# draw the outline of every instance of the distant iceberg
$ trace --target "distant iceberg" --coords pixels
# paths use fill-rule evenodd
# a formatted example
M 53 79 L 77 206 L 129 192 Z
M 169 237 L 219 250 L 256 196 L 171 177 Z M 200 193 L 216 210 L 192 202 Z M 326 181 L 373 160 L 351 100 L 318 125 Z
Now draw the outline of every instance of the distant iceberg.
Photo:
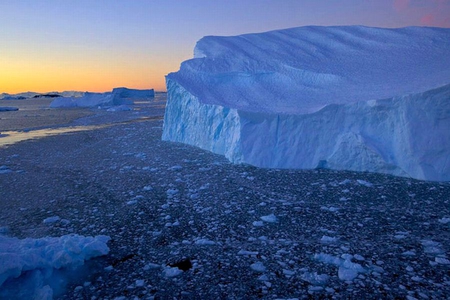
M 0 112 L 5 111 L 16 111 L 20 109 L 16 107 L 1 107 L 0 105 Z
M 417 27 L 386 29 L 357 26 L 331 27 L 312 26 L 230 37 L 205 37 L 196 44 L 193 59 L 183 62 L 178 72 L 166 76 L 168 95 L 162 139 L 190 144 L 224 155 L 232 162 L 252 164 L 259 167 L 312 169 L 317 168 L 378 172 L 429 180 L 450 181 L 450 67 L 450 29 Z
M 143 90 L 131 89 L 121 87 L 123 88 L 114 88 L 112 92 L 100 93 L 94 93 L 86 92 L 80 97 L 60 97 L 51 102 L 50 106 L 51 108 L 72 107 L 106 107 L 124 105 L 133 104 L 133 99 L 149 99 L 154 98 L 154 89 Z
M 142 90 L 136 89 L 130 89 L 123 87 L 119 87 L 121 88 L 114 88 L 112 92 L 113 95 L 118 98 L 125 99 L 129 98 L 136 99 L 143 99 L 154 98 L 155 94 L 153 89 L 146 89 Z

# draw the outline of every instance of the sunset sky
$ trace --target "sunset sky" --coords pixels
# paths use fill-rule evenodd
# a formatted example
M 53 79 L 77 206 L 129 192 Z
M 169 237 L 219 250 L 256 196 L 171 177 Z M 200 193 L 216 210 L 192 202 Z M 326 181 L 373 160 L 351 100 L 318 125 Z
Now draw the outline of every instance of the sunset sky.
M 450 0 L 222 0 L 16 0 L 12 1 L 0 0 L 0 92 L 15 93 L 29 91 L 43 92 L 71 90 L 104 92 L 118 86 L 145 89 L 165 90 L 165 74 L 178 70 L 181 62 L 192 57 L 196 41 L 206 35 L 231 35 L 310 25 L 361 25 L 381 27 L 426 26 L 450 27 Z

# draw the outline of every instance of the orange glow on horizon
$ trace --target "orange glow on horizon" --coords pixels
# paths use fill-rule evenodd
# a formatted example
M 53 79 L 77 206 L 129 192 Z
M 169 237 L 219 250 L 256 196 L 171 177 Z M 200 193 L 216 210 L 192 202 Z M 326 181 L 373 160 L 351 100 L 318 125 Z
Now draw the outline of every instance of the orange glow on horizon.
M 51 53 L 41 54 L 27 53 L 26 60 L 11 55 L 0 63 L 0 93 L 16 94 L 29 91 L 41 93 L 56 91 L 60 92 L 69 90 L 76 91 L 105 92 L 110 91 L 116 87 L 125 87 L 137 89 L 153 89 L 157 91 L 166 91 L 165 80 L 165 75 L 178 70 L 180 62 L 173 60 L 149 58 L 142 55 L 127 55 L 131 58 L 124 60 L 125 54 L 116 53 L 103 55 L 88 53 L 76 53 L 72 56 L 68 53 L 56 56 Z
M 165 74 L 160 71 L 157 73 L 151 70 L 140 70 L 140 72 L 132 71 L 124 69 L 116 70 L 72 70 L 64 72 L 56 67 L 48 67 L 36 66 L 31 68 L 18 67 L 7 70 L 3 69 L 0 75 L 0 93 L 6 93 L 13 94 L 30 91 L 41 93 L 56 91 L 60 92 L 65 91 L 79 91 L 102 92 L 110 91 L 116 87 L 125 87 L 137 89 L 153 89 L 156 91 L 166 91 Z

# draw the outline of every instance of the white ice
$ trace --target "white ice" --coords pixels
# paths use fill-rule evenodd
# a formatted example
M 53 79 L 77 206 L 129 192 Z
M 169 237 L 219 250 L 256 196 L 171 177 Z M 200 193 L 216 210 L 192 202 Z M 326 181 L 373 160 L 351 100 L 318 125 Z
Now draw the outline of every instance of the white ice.
M 312 169 L 318 167 L 323 168 L 378 172 L 429 180 L 450 180 L 450 100 L 450 29 L 418 27 L 386 29 L 357 26 L 331 27 L 318 27 L 312 26 L 230 37 L 206 36 L 195 45 L 195 58 L 183 62 L 178 72 L 167 75 L 168 100 L 164 119 L 163 140 L 187 143 L 224 155 L 231 161 L 237 163 L 248 163 L 259 167 Z
M 32 238 L 21 239 L 13 238 L 0 235 L 0 298 L 5 299 L 13 298 L 28 299 L 51 299 L 53 295 L 53 288 L 59 288 L 57 281 L 54 277 L 54 273 L 58 271 L 58 276 L 62 276 L 62 272 L 66 270 L 69 272 L 84 264 L 85 261 L 98 256 L 106 255 L 109 251 L 107 244 L 110 238 L 106 236 L 86 237 L 78 235 L 67 235 L 59 237 L 46 237 L 38 239 L 30 239 Z M 18 295 L 15 287 L 21 287 Z
M 348 254 L 345 254 L 340 257 L 335 256 L 328 254 L 321 253 L 316 255 L 315 253 L 314 258 L 324 263 L 334 265 L 338 267 L 338 276 L 340 280 L 347 281 L 351 281 L 355 279 L 360 273 L 364 274 L 368 271 L 363 267 L 360 264 L 352 262 L 353 256 Z

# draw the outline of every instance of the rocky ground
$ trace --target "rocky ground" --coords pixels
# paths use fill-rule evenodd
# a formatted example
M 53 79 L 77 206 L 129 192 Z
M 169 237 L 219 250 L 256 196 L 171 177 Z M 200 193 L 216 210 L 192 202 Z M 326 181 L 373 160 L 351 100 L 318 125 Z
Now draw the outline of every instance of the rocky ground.
M 297 171 L 260 169 L 245 165 L 232 165 L 222 157 L 190 146 L 161 141 L 164 98 L 152 104 L 139 103 L 131 112 L 100 113 L 77 120 L 75 125 L 109 124 L 100 128 L 25 141 L 0 149 L 0 228 L 9 235 L 21 238 L 28 237 L 59 236 L 71 233 L 83 235 L 107 235 L 111 237 L 109 255 L 88 261 L 86 274 L 69 282 L 64 290 L 55 295 L 56 299 L 286 299 L 296 298 L 377 299 L 383 298 L 418 299 L 448 299 L 450 291 L 450 184 L 428 182 L 377 174 L 322 170 Z M 57 217 L 54 222 L 42 222 L 49 217 Z

